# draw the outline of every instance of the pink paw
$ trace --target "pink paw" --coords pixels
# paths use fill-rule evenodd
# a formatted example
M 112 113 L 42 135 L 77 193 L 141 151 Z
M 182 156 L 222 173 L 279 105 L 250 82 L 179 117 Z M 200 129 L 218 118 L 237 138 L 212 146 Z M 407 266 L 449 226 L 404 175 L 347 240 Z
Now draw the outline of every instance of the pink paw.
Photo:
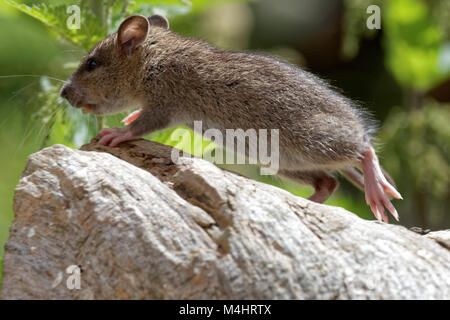
M 140 137 L 133 135 L 129 127 L 115 127 L 113 128 L 106 128 L 100 131 L 98 135 L 102 137 L 99 142 L 100 145 L 115 147 L 122 142 L 139 139 Z
M 365 194 L 366 203 L 370 206 L 372 211 L 377 219 L 388 223 L 388 217 L 385 211 L 384 206 L 390 212 L 397 221 L 400 219 L 395 208 L 389 200 L 388 195 L 389 194 L 396 199 L 402 199 L 400 193 L 388 182 L 383 174 L 377 158 L 373 148 L 370 148 L 364 155 L 364 157 L 361 162 L 364 174 Z
M 122 120 L 121 121 L 121 122 L 126 124 L 127 125 L 131 124 L 133 122 L 140 116 L 141 112 L 141 110 L 140 109 L 133 112 L 126 117 Z

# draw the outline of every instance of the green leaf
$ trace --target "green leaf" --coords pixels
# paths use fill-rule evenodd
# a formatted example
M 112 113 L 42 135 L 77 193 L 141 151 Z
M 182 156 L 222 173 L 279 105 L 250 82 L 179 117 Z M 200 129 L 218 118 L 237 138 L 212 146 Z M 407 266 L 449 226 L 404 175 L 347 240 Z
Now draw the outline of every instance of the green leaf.
M 383 146 L 383 153 L 392 155 L 383 160 L 385 168 L 395 177 L 402 177 L 397 182 L 402 194 L 413 194 L 415 189 L 430 195 L 430 203 L 441 201 L 443 203 L 448 199 L 450 192 L 450 167 L 448 163 L 450 156 L 450 125 L 450 110 L 449 105 L 440 105 L 429 101 L 420 109 L 409 111 L 398 108 L 393 109 L 386 120 L 379 136 Z
M 136 0 L 133 8 L 137 8 L 143 5 L 149 5 L 162 8 L 163 7 L 169 8 L 174 7 L 183 7 L 188 8 L 191 13 L 199 12 L 206 9 L 211 6 L 219 3 L 230 2 L 249 2 L 253 0 L 149 0 Z
M 413 88 L 421 90 L 427 90 L 450 74 L 439 67 L 439 58 L 443 49 L 443 36 L 438 26 L 434 21 L 425 2 L 418 0 L 397 0 L 395 1 L 389 1 L 385 7 L 384 18 L 384 25 L 385 43 L 387 50 L 387 65 L 400 84 L 408 88 Z
M 217 146 L 212 142 L 203 138 L 201 135 L 195 134 L 192 130 L 187 127 L 183 126 L 172 128 L 160 131 L 153 133 L 148 136 L 150 140 L 157 142 L 167 145 L 171 146 L 199 157 L 201 157 L 205 150 L 212 148 L 214 149 Z
M 10 0 L 6 0 L 6 3 L 26 14 L 37 19 L 53 30 L 60 36 L 72 43 L 88 51 L 95 44 L 106 36 L 107 30 L 93 13 L 88 10 L 83 10 L 83 14 L 81 14 L 81 29 L 69 29 L 67 26 L 67 20 L 70 15 L 67 11 L 68 5 L 60 5 L 56 6 L 43 4 L 30 6 Z M 82 6 L 82 2 L 78 1 L 79 2 L 73 1 L 78 5 Z

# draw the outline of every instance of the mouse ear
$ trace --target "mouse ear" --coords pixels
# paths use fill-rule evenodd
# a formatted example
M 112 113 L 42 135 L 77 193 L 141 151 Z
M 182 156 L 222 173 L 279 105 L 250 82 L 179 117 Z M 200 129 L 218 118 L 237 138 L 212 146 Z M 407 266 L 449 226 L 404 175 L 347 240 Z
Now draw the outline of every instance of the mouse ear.
M 135 15 L 128 18 L 122 22 L 118 30 L 117 35 L 117 44 L 120 50 L 128 57 L 130 57 L 135 49 L 141 45 L 146 39 L 149 33 L 150 25 L 148 19 L 141 15 Z
M 165 17 L 158 15 L 153 15 L 148 18 L 148 20 L 151 26 L 164 28 L 164 29 L 168 30 L 169 28 L 169 22 Z

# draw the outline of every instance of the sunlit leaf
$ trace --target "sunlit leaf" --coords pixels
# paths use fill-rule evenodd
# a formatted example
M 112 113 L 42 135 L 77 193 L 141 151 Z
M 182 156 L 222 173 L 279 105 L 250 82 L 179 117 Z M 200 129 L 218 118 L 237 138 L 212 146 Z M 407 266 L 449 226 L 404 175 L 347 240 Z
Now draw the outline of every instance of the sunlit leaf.
M 439 58 L 443 45 L 443 37 L 438 25 L 434 22 L 427 6 L 424 1 L 416 0 L 397 0 L 388 2 L 385 7 L 384 20 L 384 27 L 385 43 L 387 50 L 387 57 L 386 62 L 389 69 L 394 75 L 399 83 L 405 87 L 426 90 L 444 79 L 449 74 L 439 67 Z
M 87 51 L 95 44 L 106 36 L 106 30 L 94 14 L 88 10 L 84 10 L 81 16 L 81 29 L 71 29 L 67 27 L 67 20 L 70 15 L 66 12 L 69 5 L 58 5 L 56 6 L 43 4 L 30 6 L 10 0 L 5 0 L 8 4 L 24 13 L 37 19 L 53 30 L 60 36 L 72 43 L 82 48 Z M 73 1 L 81 6 L 81 2 Z

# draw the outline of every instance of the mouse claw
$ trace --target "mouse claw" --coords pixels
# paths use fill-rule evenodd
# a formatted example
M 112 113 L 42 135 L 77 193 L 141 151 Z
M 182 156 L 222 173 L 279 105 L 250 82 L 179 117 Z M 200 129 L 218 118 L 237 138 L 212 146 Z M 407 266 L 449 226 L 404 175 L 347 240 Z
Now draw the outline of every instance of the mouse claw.
M 113 128 L 105 128 L 101 130 L 98 134 L 100 136 L 104 136 L 113 132 Z
M 99 132 L 99 134 L 102 138 L 100 139 L 98 143 L 105 146 L 115 147 L 119 144 L 123 142 L 139 139 L 140 137 L 133 134 L 127 125 L 126 127 L 122 127 L 106 128 Z

